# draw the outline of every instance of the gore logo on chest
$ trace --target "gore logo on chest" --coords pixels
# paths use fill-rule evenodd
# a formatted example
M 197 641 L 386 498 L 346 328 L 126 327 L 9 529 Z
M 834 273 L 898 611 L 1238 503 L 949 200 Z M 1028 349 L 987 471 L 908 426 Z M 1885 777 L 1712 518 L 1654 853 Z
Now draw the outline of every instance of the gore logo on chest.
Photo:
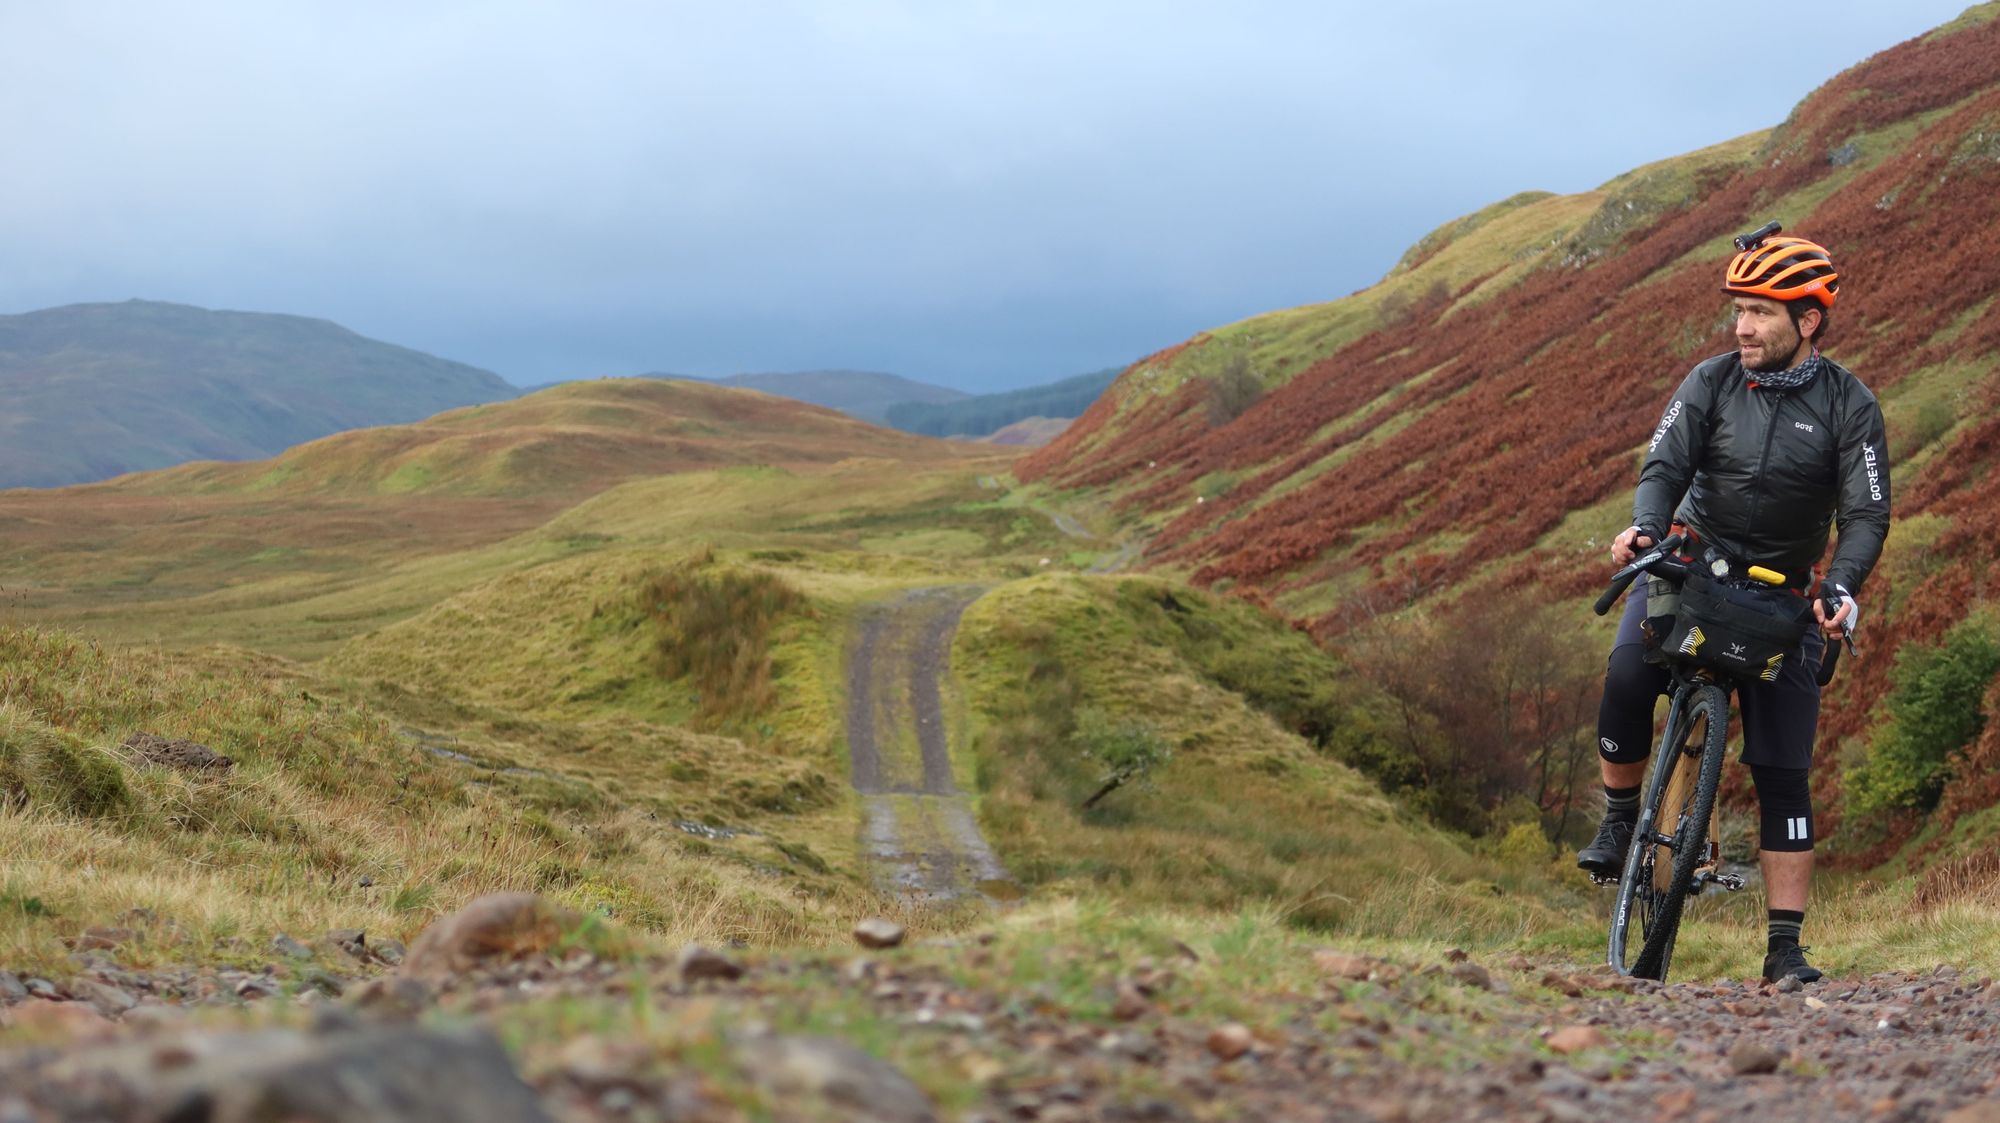
M 1794 421 L 1794 427 L 1809 433 L 1815 432 L 1814 425 L 1800 421 Z

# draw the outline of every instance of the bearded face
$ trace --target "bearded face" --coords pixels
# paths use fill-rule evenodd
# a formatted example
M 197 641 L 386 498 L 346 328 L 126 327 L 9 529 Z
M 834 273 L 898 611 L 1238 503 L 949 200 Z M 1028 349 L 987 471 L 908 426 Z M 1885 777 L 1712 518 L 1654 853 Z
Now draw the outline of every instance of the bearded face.
M 1753 371 L 1770 372 L 1787 369 L 1805 357 L 1804 337 L 1783 303 L 1765 298 L 1738 297 L 1733 300 L 1735 311 L 1735 337 L 1739 345 L 1740 357 L 1745 368 Z

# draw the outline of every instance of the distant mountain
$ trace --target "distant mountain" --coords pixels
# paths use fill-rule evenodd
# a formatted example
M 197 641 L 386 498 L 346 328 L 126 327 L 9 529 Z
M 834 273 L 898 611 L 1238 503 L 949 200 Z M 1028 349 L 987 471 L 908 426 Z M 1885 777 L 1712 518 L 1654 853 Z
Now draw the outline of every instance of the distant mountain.
M 198 460 L 254 460 L 342 430 L 414 421 L 454 407 L 512 398 L 518 391 L 491 372 L 363 337 L 328 321 L 289 315 L 220 311 L 136 299 L 125 303 L 80 304 L 0 317 L 0 487 L 65 485 Z
M 886 373 L 848 370 L 816 370 L 812 371 L 738 374 L 722 378 L 700 379 L 717 384 L 751 389 L 832 408 L 862 420 L 881 424 L 892 406 L 907 402 L 944 403 L 969 397 L 963 392 Z M 683 378 L 687 375 L 651 374 L 645 377 Z
M 1091 405 L 1118 377 L 1122 368 L 1109 368 L 1041 385 L 943 402 L 907 401 L 888 408 L 884 419 L 894 428 L 930 436 L 989 436 L 1017 422 L 1032 418 L 1075 418 Z

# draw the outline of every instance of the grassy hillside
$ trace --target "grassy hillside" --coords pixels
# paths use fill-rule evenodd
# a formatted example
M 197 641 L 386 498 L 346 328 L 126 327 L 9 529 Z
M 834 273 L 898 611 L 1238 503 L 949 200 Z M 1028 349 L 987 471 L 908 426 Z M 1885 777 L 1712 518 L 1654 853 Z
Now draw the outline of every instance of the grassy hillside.
M 1733 234 L 1774 217 L 1831 247 L 1845 274 L 1828 350 L 1876 389 L 1889 420 L 1899 523 L 1883 575 L 1869 587 L 1878 651 L 1849 671 L 1822 724 L 1833 753 L 1867 752 L 1899 645 L 1937 643 L 1992 575 L 1981 528 L 2000 519 L 2000 411 L 2000 318 L 1991 313 L 2000 281 L 2000 24 L 1989 2 L 1944 29 L 1879 54 L 1828 82 L 1774 129 L 1639 169 L 1580 196 L 1519 195 L 1434 231 L 1374 288 L 1329 304 L 1277 312 L 1211 331 L 1133 365 L 1079 423 L 1019 465 L 1020 478 L 1104 509 L 1148 544 L 1144 564 L 1214 588 L 1253 590 L 1330 641 L 1372 612 L 1453 596 L 1578 597 L 1602 579 L 1603 540 L 1626 521 L 1636 458 L 1668 392 L 1698 359 L 1732 349 L 1717 282 Z M 2000 798 L 1988 786 L 1960 785 L 1945 803 L 1966 812 Z M 1960 775 L 2000 756 L 2000 734 L 1989 725 Z
M 0 786 L 12 794 L 0 830 L 10 880 L 0 890 L 0 938 L 17 968 L 61 959 L 60 937 L 142 907 L 184 926 L 151 953 L 165 962 L 209 959 L 222 938 L 256 956 L 272 932 L 351 927 L 406 937 L 430 917 L 490 888 L 530 888 L 661 937 L 789 943 L 833 938 L 858 911 L 901 911 L 877 897 L 855 860 L 853 813 L 837 726 L 844 634 L 854 605 L 908 585 L 1024 574 L 1067 541 L 1053 523 L 994 486 L 1004 455 L 873 429 L 819 408 L 720 387 L 625 382 L 581 385 L 412 427 L 344 435 L 262 465 L 205 465 L 82 488 L 4 495 L 15 545 L 0 611 Z M 227 776 L 186 777 L 141 763 L 118 745 L 137 730 L 199 740 L 239 762 Z M 560 430 L 582 431 L 596 458 L 515 477 L 523 495 L 479 494 Z M 415 457 L 456 445 L 479 455 L 449 457 L 419 491 L 383 488 Z M 101 874 L 85 885 L 58 886 L 34 871 L 87 854 Z M 46 628 L 55 619 L 142 644 L 125 648 Z M 334 657 L 309 666 L 264 653 Z M 192 880 L 174 874 L 182 860 L 209 871 Z
M 717 860 L 714 845 L 676 829 L 654 811 L 672 792 L 644 776 L 619 784 L 616 796 L 586 780 L 513 768 L 494 746 L 425 734 L 372 709 L 326 696 L 318 681 L 287 664 L 229 648 L 173 655 L 110 648 L 66 634 L 7 626 L 0 633 L 0 788 L 9 792 L 9 811 L 0 817 L 0 954 L 14 969 L 61 966 L 64 938 L 141 908 L 176 922 L 139 945 L 141 962 L 264 961 L 271 933 L 286 930 L 306 939 L 330 928 L 364 928 L 373 935 L 409 938 L 430 919 L 485 891 L 533 889 L 640 927 L 699 938 L 809 939 L 834 933 L 843 881 L 815 881 L 820 890 L 801 897 L 782 857 L 766 846 L 759 859 Z M 227 771 L 189 772 L 149 763 L 120 745 L 135 731 L 195 740 L 235 760 Z M 663 730 L 647 748 L 682 760 L 714 752 L 700 737 Z M 57 870 L 89 870 L 86 877 L 49 876 Z
M 1028 884 L 1155 907 L 1232 909 L 1257 900 L 1301 927 L 1376 937 L 1419 937 L 1444 941 L 1547 927 L 1560 915 L 1549 907 L 1559 892 L 1545 877 L 1551 853 L 1535 827 L 1521 837 L 1506 863 L 1479 857 L 1389 799 L 1357 767 L 1378 768 L 1392 748 L 1392 718 L 1382 696 L 1298 634 L 1256 608 L 1157 579 L 1058 575 L 1012 583 L 988 595 L 967 612 L 954 652 L 972 725 L 984 822 Z M 1113 769 L 1117 745 L 1149 742 L 1165 759 L 1141 778 L 1083 807 Z
M 198 464 L 78 489 L 0 492 L 0 525 L 10 538 L 0 575 L 13 609 L 38 620 L 85 621 L 119 636 L 172 643 L 249 641 L 291 655 L 321 655 L 354 634 L 408 615 L 498 573 L 634 540 L 667 541 L 688 533 L 730 539 L 877 489 L 899 497 L 978 493 L 973 474 L 999 470 L 1007 453 L 893 433 L 810 405 L 699 384 L 622 380 L 567 384 L 522 399 L 448 413 L 419 424 L 343 433 L 251 464 Z
M 294 316 L 219 311 L 137 300 L 123 303 L 76 305 L 0 317 L 0 488 L 58 486 L 202 459 L 253 460 L 340 430 L 413 421 L 452 407 L 511 398 L 517 392 L 493 373 L 360 336 L 327 321 Z

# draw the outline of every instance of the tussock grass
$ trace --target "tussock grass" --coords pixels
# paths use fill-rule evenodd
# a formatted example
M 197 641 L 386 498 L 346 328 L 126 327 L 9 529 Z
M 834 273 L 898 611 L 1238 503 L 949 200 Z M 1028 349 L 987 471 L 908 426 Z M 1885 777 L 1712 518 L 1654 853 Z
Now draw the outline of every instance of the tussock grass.
M 490 890 L 532 889 L 666 939 L 741 937 L 761 944 L 830 940 L 871 897 L 831 877 L 805 882 L 781 867 L 716 857 L 714 846 L 683 834 L 639 807 L 611 798 L 549 813 L 522 799 L 512 776 L 476 770 L 421 749 L 374 709 L 328 700 L 317 683 L 276 660 L 221 649 L 176 657 L 112 648 L 54 631 L 0 628 L 0 753 L 14 785 L 0 820 L 0 955 L 11 967 L 59 967 L 66 938 L 144 908 L 161 919 L 129 958 L 138 963 L 267 958 L 263 945 L 279 930 L 308 939 L 330 928 L 351 927 L 407 939 L 432 918 Z M 141 729 L 203 742 L 238 762 L 228 774 L 192 774 L 141 764 L 115 750 L 128 734 Z

